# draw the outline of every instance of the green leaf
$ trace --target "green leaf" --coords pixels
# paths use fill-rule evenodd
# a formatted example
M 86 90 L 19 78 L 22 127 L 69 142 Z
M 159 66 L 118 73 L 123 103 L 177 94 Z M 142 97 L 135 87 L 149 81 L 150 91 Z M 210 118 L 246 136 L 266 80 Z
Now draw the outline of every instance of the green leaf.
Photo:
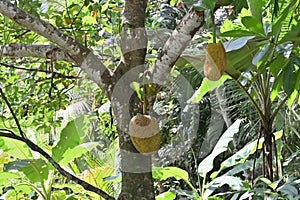
M 262 22 L 260 21 L 256 18 L 251 16 L 245 16 L 247 17 L 243 17 L 241 21 L 246 28 L 250 31 L 254 32 L 260 35 L 265 36 L 265 33 Z
M 275 100 L 278 95 L 278 93 L 282 90 L 283 80 L 283 73 L 280 73 L 276 78 L 274 83 L 270 94 L 270 98 L 272 102 Z
M 75 120 L 71 120 L 62 131 L 60 137 L 60 138 L 57 144 L 52 150 L 52 155 L 54 159 L 56 162 L 60 162 L 63 158 L 64 153 L 69 149 L 71 149 L 78 145 L 79 145 L 80 141 L 79 133 L 78 130 L 77 125 L 75 122 Z M 82 116 L 79 118 L 83 118 L 83 116 Z
M 42 182 L 48 178 L 48 176 L 49 170 L 48 165 L 45 161 L 41 159 L 36 159 L 38 160 L 32 160 L 25 166 L 19 169 L 22 171 L 31 182 Z
M 176 194 L 175 194 L 172 192 L 169 191 L 167 192 L 162 193 L 155 197 L 155 200 L 174 200 L 176 198 Z
M 217 156 L 227 150 L 229 142 L 232 141 L 234 134 L 238 132 L 241 121 L 239 118 L 238 120 L 231 125 L 224 133 L 218 141 L 211 154 L 204 159 L 199 165 L 198 168 L 198 172 L 201 177 L 205 177 L 207 173 L 211 171 L 213 168 L 213 162 L 216 156 Z
M 261 21 L 262 17 L 262 7 L 264 6 L 265 2 L 264 0 L 256 1 L 258 0 L 247 0 L 252 16 L 260 21 Z
M 228 52 L 240 49 L 246 45 L 249 40 L 254 38 L 256 36 L 247 36 L 243 37 L 236 39 L 231 40 L 227 42 L 223 43 L 226 53 L 228 53 Z
M 10 156 L 14 158 L 21 159 L 25 159 L 32 158 L 32 155 L 28 146 L 23 142 L 9 138 L 2 138 L 2 139 L 4 142 L 5 148 L 1 149 Z
M 289 97 L 295 89 L 296 83 L 297 75 L 294 71 L 294 67 L 293 63 L 290 62 L 290 64 L 286 66 L 283 72 L 283 88 L 285 92 Z
M 84 143 L 77 146 L 71 149 L 69 149 L 63 154 L 63 158 L 59 163 L 60 165 L 65 166 L 71 161 L 75 159 L 76 158 L 81 157 L 83 154 L 88 152 L 95 148 L 95 147 L 100 144 L 97 142 L 91 142 L 87 143 Z
M 246 30 L 230 30 L 232 31 L 227 31 L 220 34 L 218 35 L 221 37 L 231 37 L 235 38 L 238 37 L 253 36 L 258 35 L 255 32 Z
M 135 91 L 138 96 L 139 99 L 142 100 L 142 96 L 141 89 L 139 83 L 134 81 L 135 82 L 130 83 L 130 87 Z
M 61 200 L 66 198 L 66 192 L 63 190 L 57 190 L 51 193 L 51 200 Z
M 284 10 L 281 14 L 275 21 L 272 26 L 272 35 L 274 35 L 278 34 L 281 30 L 282 25 L 283 21 L 287 19 L 287 17 L 290 12 L 292 7 L 291 8 L 292 3 L 290 3 Z
M 249 41 L 248 41 L 246 45 L 241 48 L 240 49 L 231 51 L 226 53 L 226 68 L 228 68 L 228 66 L 232 67 L 236 70 L 242 72 L 248 71 L 253 67 L 252 62 L 252 55 L 258 51 L 260 47 L 260 46 L 264 45 L 270 41 L 265 40 L 259 42 L 255 41 L 251 41 L 253 40 Z
M 84 16 L 82 19 L 83 24 L 88 25 L 90 25 L 97 24 L 97 23 L 96 19 L 91 16 Z
M 199 89 L 198 89 L 188 101 L 191 102 L 200 102 L 204 95 L 223 84 L 223 83 L 227 80 L 231 78 L 227 75 L 223 75 L 218 81 L 212 81 L 206 78 L 204 78 Z
M 252 64 L 256 66 L 263 62 L 263 58 L 266 57 L 267 53 L 268 52 L 269 52 L 270 47 L 270 43 L 269 43 L 265 45 L 254 55 L 254 56 L 252 60 Z
M 22 177 L 17 173 L 7 172 L 0 172 L 1 181 L 8 179 L 8 180 L 11 179 L 17 179 Z
M 270 71 L 273 76 L 276 77 L 278 76 L 280 71 L 285 68 L 286 64 L 288 64 L 289 60 L 287 59 L 282 55 L 279 55 L 271 62 L 270 67 Z
M 227 176 L 223 175 L 223 176 L 217 178 L 210 182 L 209 187 L 205 190 L 204 195 L 204 199 L 206 199 L 218 188 L 219 188 L 224 185 L 228 185 L 229 186 L 231 190 L 239 191 L 243 191 L 246 190 L 241 179 L 237 177 L 231 176 Z
M 298 23 L 297 26 L 294 26 L 291 31 L 288 31 L 279 42 L 279 43 L 292 42 L 300 42 L 300 23 Z
M 23 167 L 26 166 L 30 163 L 31 159 L 21 159 L 23 160 L 18 160 L 7 163 L 4 166 L 4 171 L 7 172 L 11 170 L 18 170 Z
M 153 178 L 160 180 L 165 180 L 172 177 L 176 179 L 177 180 L 183 179 L 184 180 L 188 180 L 188 172 L 182 169 L 175 167 L 155 167 L 154 169 L 153 167 L 152 174 Z

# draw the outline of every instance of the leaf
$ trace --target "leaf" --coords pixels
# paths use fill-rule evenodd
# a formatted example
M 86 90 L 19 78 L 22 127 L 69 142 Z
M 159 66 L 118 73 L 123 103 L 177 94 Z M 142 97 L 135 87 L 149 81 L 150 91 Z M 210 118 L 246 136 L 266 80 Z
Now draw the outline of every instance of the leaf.
M 224 75 L 217 81 L 210 81 L 209 79 L 205 78 L 203 80 L 200 87 L 193 95 L 188 101 L 193 103 L 200 102 L 204 95 L 223 84 L 227 79 L 231 79 L 230 78 L 228 75 Z
M 111 185 L 111 182 L 108 182 L 104 180 L 104 178 L 112 175 L 114 171 L 114 170 L 113 166 L 108 165 L 106 166 L 98 167 L 94 169 L 90 169 L 86 170 L 77 176 L 81 179 L 85 181 L 86 181 L 94 186 L 98 187 L 106 191 L 107 188 L 110 183 Z
M 290 64 L 286 66 L 283 72 L 283 88 L 285 92 L 289 97 L 295 89 L 296 83 L 297 75 L 294 71 L 294 67 L 292 62 L 290 62 Z
M 292 3 L 290 3 L 284 10 L 281 14 L 275 21 L 272 26 L 272 35 L 275 35 L 281 31 L 282 21 L 283 23 L 284 19 L 285 21 L 288 15 L 291 10 L 291 7 Z
M 261 21 L 262 17 L 262 7 L 264 6 L 265 2 L 266 1 L 260 0 L 261 1 L 253 0 L 247 0 L 248 4 L 249 5 L 252 16 L 260 21 Z
M 91 16 L 84 16 L 82 19 L 82 23 L 86 25 L 90 25 L 97 24 L 97 20 Z
M 59 163 L 60 165 L 65 166 L 70 162 L 76 158 L 81 157 L 83 154 L 88 152 L 95 148 L 95 147 L 99 145 L 99 143 L 97 142 L 87 142 L 89 143 L 84 143 L 77 146 L 71 149 L 69 149 L 63 154 L 63 158 Z
M 232 40 L 228 41 L 224 43 L 223 43 L 225 50 L 227 53 L 231 51 L 240 49 L 241 48 L 246 45 L 249 40 L 254 38 L 256 36 L 246 36 L 244 37 L 239 38 Z
M 257 19 L 257 18 L 250 16 L 246 16 L 242 18 L 241 21 L 246 28 L 251 31 L 260 35 L 265 36 L 265 33 L 262 22 Z
M 41 159 L 36 159 L 38 160 L 32 160 L 25 166 L 19 169 L 21 171 L 22 171 L 31 182 L 42 182 L 48 178 L 48 176 L 49 170 L 48 165 L 45 161 Z
M 241 121 L 242 120 L 238 119 L 227 129 L 218 141 L 211 154 L 204 159 L 199 165 L 198 168 L 198 172 L 201 177 L 205 177 L 207 173 L 211 171 L 213 168 L 213 162 L 216 156 L 217 156 L 227 150 L 228 146 L 228 143 L 233 140 L 233 135 L 239 131 L 239 128 Z
M 18 173 L 6 172 L 0 172 L 1 181 L 2 181 L 6 179 L 16 179 L 21 178 L 21 177 Z
M 227 31 L 220 34 L 218 35 L 221 37 L 233 37 L 233 38 L 237 37 L 241 37 L 252 36 L 256 35 L 256 33 L 251 31 L 243 30 L 230 30 L 232 31 Z
M 51 200 L 59 200 L 66 199 L 66 192 L 63 190 L 57 190 L 52 192 L 51 193 Z
M 279 55 L 271 62 L 270 67 L 270 71 L 274 77 L 277 77 L 278 76 L 280 71 L 286 66 L 287 63 L 288 65 L 289 60 L 282 55 Z
M 300 23 L 298 23 L 297 26 L 294 26 L 291 31 L 288 31 L 279 42 L 279 43 L 283 44 L 281 43 L 290 42 L 300 42 Z
M 23 160 L 18 160 L 10 162 L 4 165 L 4 171 L 7 172 L 11 170 L 18 170 L 23 167 L 28 165 L 30 163 L 31 159 L 21 159 Z
M 139 83 L 134 81 L 135 82 L 130 83 L 130 87 L 135 91 L 138 96 L 139 99 L 142 100 L 142 96 L 140 87 Z
M 231 190 L 240 191 L 246 190 L 246 188 L 244 187 L 241 179 L 237 177 L 231 176 L 226 176 L 224 175 L 215 179 L 209 183 L 209 187 L 205 190 L 204 195 L 204 199 L 206 199 L 218 188 L 224 185 L 228 185 L 229 186 Z
M 254 55 L 254 56 L 252 60 L 252 64 L 256 66 L 260 64 L 259 63 L 263 62 L 263 59 L 266 55 L 270 48 L 270 43 L 269 43 L 265 45 Z
M 14 158 L 21 159 L 25 159 L 32 158 L 32 153 L 31 155 L 30 150 L 28 146 L 24 143 L 20 141 L 8 138 L 2 138 L 2 139 L 4 142 L 5 148 L 1 149 L 10 156 Z
M 174 200 L 176 198 L 176 194 L 175 194 L 172 192 L 169 191 L 167 192 L 162 193 L 155 197 L 155 200 Z
M 52 155 L 54 159 L 56 162 L 60 162 L 63 158 L 64 153 L 69 149 L 73 148 L 78 145 L 79 145 L 80 139 L 78 130 L 76 125 L 75 120 L 71 120 L 62 131 L 60 137 L 60 138 L 57 144 L 52 150 Z
M 176 179 L 177 180 L 183 179 L 184 180 L 188 180 L 188 172 L 182 169 L 175 167 L 155 167 L 154 169 L 153 167 L 152 174 L 153 178 L 160 180 L 166 180 L 167 178 L 171 178 L 171 177 Z

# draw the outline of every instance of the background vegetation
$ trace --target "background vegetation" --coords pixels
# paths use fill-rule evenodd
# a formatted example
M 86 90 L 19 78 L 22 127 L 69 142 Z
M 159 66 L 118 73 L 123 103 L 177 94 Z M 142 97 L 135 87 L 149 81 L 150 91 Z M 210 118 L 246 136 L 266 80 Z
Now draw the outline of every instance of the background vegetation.
M 145 23 L 148 39 L 145 63 L 151 68 L 155 63 L 171 33 L 191 10 L 203 13 L 205 22 L 195 35 L 189 45 L 176 61 L 166 83 L 153 91 L 153 114 L 160 122 L 162 139 L 160 152 L 152 156 L 152 171 L 153 183 L 149 183 L 157 200 L 166 199 L 299 199 L 300 176 L 299 172 L 300 136 L 300 23 L 300 1 L 270 0 L 254 1 L 250 0 L 218 1 L 149 1 L 145 10 Z M 0 199 L 54 199 L 121 199 L 122 184 L 127 184 L 122 176 L 119 142 L 120 136 L 112 103 L 105 92 L 75 63 L 67 59 L 48 59 L 38 54 L 20 57 L 16 53 L 8 51 L 8 46 L 18 52 L 14 45 L 25 44 L 54 45 L 50 40 L 10 20 L 2 14 L 0 18 L 0 84 L 0 189 Z M 107 68 L 115 71 L 122 60 L 121 37 L 124 4 L 131 1 L 113 0 L 100 1 L 56 0 L 19 1 L 9 1 L 32 15 L 49 23 L 61 30 L 95 53 Z M 227 62 L 225 72 L 219 81 L 211 81 L 204 77 L 202 69 L 205 55 L 205 45 L 213 41 L 213 35 L 217 36 L 217 41 L 224 44 Z M 140 103 L 145 97 L 149 88 L 143 87 L 141 83 L 133 82 L 131 88 Z M 135 200 L 142 198 L 131 193 Z M 145 76 L 141 75 L 139 81 L 145 81 Z M 183 153 L 177 151 L 179 145 Z

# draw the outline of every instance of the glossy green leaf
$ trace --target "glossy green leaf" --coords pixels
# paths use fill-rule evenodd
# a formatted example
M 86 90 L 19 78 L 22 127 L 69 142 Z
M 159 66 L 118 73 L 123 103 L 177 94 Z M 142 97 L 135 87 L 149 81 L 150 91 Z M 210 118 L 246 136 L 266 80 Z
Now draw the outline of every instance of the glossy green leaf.
M 246 36 L 244 37 L 243 37 L 231 40 L 224 43 L 223 43 L 226 53 L 228 53 L 228 52 L 240 49 L 246 45 L 248 41 L 254 38 L 256 36 Z
M 283 74 L 283 88 L 285 92 L 289 97 L 295 89 L 296 82 L 297 76 L 297 75 L 294 71 L 294 67 L 292 63 L 291 63 L 285 67 Z
M 287 59 L 282 55 L 279 55 L 271 62 L 270 67 L 270 71 L 274 77 L 277 77 L 278 76 L 280 71 L 285 68 L 286 64 L 288 64 L 289 60 Z
M 252 60 L 252 64 L 256 66 L 260 64 L 259 63 L 263 62 L 263 58 L 267 56 L 265 55 L 269 52 L 270 48 L 270 44 L 268 43 L 269 44 L 264 45 L 254 56 Z
M 204 95 L 221 85 L 227 80 L 231 78 L 227 75 L 223 75 L 218 81 L 212 81 L 206 78 L 204 78 L 199 89 L 198 89 L 188 101 L 191 102 L 200 102 Z
M 31 182 L 41 182 L 47 179 L 48 177 L 49 170 L 48 165 L 44 160 L 40 159 L 36 160 L 32 160 L 25 166 L 21 168 L 20 167 L 20 171 L 22 171 Z
M 230 30 L 232 31 L 227 31 L 220 34 L 218 35 L 221 37 L 231 37 L 235 38 L 236 37 L 240 37 L 253 36 L 257 35 L 256 33 L 252 31 L 242 30 Z
M 176 199 L 176 194 L 175 194 L 172 192 L 169 191 L 167 192 L 162 193 L 155 197 L 155 200 L 172 200 Z
M 270 98 L 272 102 L 275 100 L 278 95 L 278 93 L 282 90 L 283 80 L 283 73 L 280 73 L 276 78 L 275 80 L 270 94 Z
M 135 91 L 138 96 L 139 99 L 142 100 L 142 94 L 140 86 L 138 82 L 132 82 L 131 84 L 130 82 L 130 87 Z
M 205 177 L 207 173 L 211 171 L 213 168 L 213 162 L 215 158 L 216 157 L 228 149 L 228 144 L 231 140 L 232 141 L 234 134 L 238 132 L 241 121 L 239 119 L 236 121 L 226 130 L 218 141 L 213 150 L 211 154 L 210 154 L 199 164 L 198 168 L 198 172 L 201 177 Z
M 243 24 L 248 30 L 264 36 L 265 34 L 265 33 L 262 22 L 257 19 L 257 18 L 250 16 L 245 16 L 247 17 L 243 17 L 241 21 Z
M 188 180 L 188 172 L 182 169 L 175 167 L 155 167 L 154 169 L 153 167 L 152 174 L 153 178 L 160 180 L 166 180 L 167 178 L 171 178 L 171 177 L 176 179 L 177 180 L 183 179 L 184 180 Z

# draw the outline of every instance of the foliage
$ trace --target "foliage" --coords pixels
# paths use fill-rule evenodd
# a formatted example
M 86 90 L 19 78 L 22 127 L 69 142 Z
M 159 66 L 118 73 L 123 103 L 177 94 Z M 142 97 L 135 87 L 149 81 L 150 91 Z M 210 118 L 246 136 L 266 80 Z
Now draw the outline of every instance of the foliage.
M 158 116 L 164 119 L 161 123 L 163 140 L 160 157 L 154 157 L 165 167 L 155 167 L 152 172 L 156 187 L 156 199 L 175 199 L 179 198 L 200 199 L 241 199 L 245 198 L 264 199 L 266 195 L 271 199 L 299 199 L 299 161 L 300 135 L 299 118 L 300 94 L 299 0 L 285 1 L 258 1 L 248 0 L 218 1 L 219 5 L 214 1 L 205 0 L 196 2 L 188 0 L 172 1 L 152 1 L 147 4 L 145 20 L 150 39 L 148 45 L 146 63 L 150 66 L 156 62 L 157 57 L 170 34 L 190 8 L 205 13 L 207 30 L 200 31 L 188 50 L 177 61 L 171 72 L 171 85 L 162 87 L 156 98 L 153 110 Z M 0 56 L 0 88 L 2 92 L 0 104 L 0 132 L 22 134 L 21 128 L 29 139 L 50 155 L 62 167 L 81 179 L 117 198 L 121 188 L 120 183 L 122 178 L 119 171 L 118 136 L 110 103 L 103 91 L 90 81 L 78 67 L 68 62 L 34 58 L 7 58 Z M 121 60 L 120 34 L 124 1 L 116 0 L 97 1 L 87 0 L 83 1 L 75 0 L 62 1 L 56 0 L 30 1 L 15 1 L 18 7 L 50 23 L 94 51 L 107 67 L 114 70 Z M 47 159 L 32 150 L 21 141 L 0 137 L 0 187 L 3 191 L 0 198 L 9 199 L 101 199 L 98 195 L 85 189 L 57 172 Z M 212 82 L 202 76 L 202 54 L 201 45 L 209 39 L 211 28 L 211 13 L 215 11 L 216 6 L 222 6 L 230 14 L 219 29 L 218 38 L 224 44 L 227 54 L 226 72 L 219 81 Z M 229 121 L 236 121 L 222 134 L 215 146 L 206 158 L 202 159 L 201 145 L 205 139 L 212 110 L 211 104 L 215 100 L 213 93 L 221 87 L 225 87 L 225 103 Z M 174 162 L 165 162 L 164 153 L 168 153 L 173 142 L 179 140 L 180 133 L 188 130 L 181 128 L 186 117 L 183 113 L 182 101 L 186 104 L 197 103 L 199 109 L 195 111 L 192 106 L 188 108 L 190 112 L 200 113 L 198 121 L 192 120 L 192 128 L 196 123 L 197 132 L 190 149 L 179 159 Z M 0 34 L 0 46 L 15 43 L 40 44 L 53 44 L 45 38 L 12 22 L 1 15 Z M 144 88 L 137 82 L 132 82 L 131 86 L 141 101 L 145 99 L 147 91 L 154 88 L 151 84 Z M 183 75 L 190 87 L 181 87 L 179 75 Z M 261 167 L 266 171 L 276 169 L 271 173 L 258 173 Z

